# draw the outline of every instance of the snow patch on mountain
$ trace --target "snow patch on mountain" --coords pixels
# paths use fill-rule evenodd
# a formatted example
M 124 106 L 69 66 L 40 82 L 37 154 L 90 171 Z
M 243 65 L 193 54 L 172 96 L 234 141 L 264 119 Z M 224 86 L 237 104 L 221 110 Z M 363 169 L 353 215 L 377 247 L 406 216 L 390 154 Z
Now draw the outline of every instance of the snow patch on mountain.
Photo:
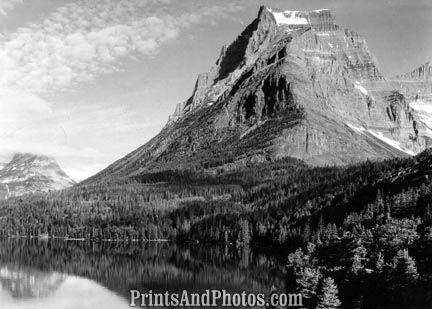
M 418 114 L 419 117 L 421 122 L 424 124 L 431 130 L 432 128 L 432 114 L 431 116 L 429 115 Z M 430 130 L 430 132 L 432 137 L 432 130 L 431 132 Z
M 362 86 L 361 85 L 359 81 L 356 81 L 354 87 L 359 90 L 362 94 L 367 95 L 368 95 L 368 91 Z
M 417 99 L 417 100 L 410 103 L 409 104 L 409 105 L 417 114 L 421 123 L 423 123 L 427 128 L 427 129 L 423 131 L 423 135 L 427 136 L 431 138 L 432 138 L 432 103 L 430 102 L 424 102 L 423 100 Z
M 358 127 L 350 123 L 346 122 L 346 125 L 353 130 L 359 133 L 364 133 L 369 134 L 390 146 L 396 149 L 412 156 L 414 156 L 417 154 L 412 151 L 406 148 L 401 146 L 400 143 L 390 138 L 385 136 L 382 132 L 378 131 L 374 131 L 363 127 L 362 126 Z
M 307 25 L 309 22 L 307 18 L 301 17 L 298 16 L 299 11 L 288 11 L 278 12 L 271 10 L 273 9 L 268 8 L 268 11 L 273 14 L 274 17 L 278 25 L 284 24 L 287 25 Z
M 358 127 L 351 124 L 347 122 L 346 125 L 353 130 L 357 132 L 364 132 L 367 130 L 363 127 Z
M 409 104 L 411 108 L 420 113 L 424 113 L 432 115 L 432 104 L 430 103 L 425 103 L 425 102 L 421 100 L 417 100 Z
M 372 131 L 373 130 L 368 130 L 368 132 L 377 138 L 391 146 L 395 148 L 412 156 L 414 156 L 417 154 L 412 151 L 401 146 L 400 143 L 392 139 L 385 136 L 384 135 L 382 132 Z

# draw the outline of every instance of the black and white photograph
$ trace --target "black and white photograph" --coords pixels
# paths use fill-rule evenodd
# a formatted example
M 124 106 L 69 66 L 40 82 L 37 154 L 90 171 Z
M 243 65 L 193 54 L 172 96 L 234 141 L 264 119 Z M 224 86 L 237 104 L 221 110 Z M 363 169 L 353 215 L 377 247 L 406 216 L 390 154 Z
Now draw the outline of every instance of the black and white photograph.
M 0 0 L 0 309 L 254 308 L 271 309 L 432 309 L 432 0 Z

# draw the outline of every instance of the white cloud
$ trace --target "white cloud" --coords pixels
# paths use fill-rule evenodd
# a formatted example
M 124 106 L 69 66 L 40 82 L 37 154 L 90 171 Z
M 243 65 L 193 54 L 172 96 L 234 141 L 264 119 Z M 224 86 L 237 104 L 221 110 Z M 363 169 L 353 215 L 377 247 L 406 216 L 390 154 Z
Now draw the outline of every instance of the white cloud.
M 24 1 L 22 0 L 0 0 L 0 15 L 4 15 L 3 16 L 7 14 L 7 11 L 11 10 L 16 6 L 22 3 Z
M 54 156 L 67 173 L 76 180 L 82 180 L 95 173 L 113 161 L 113 154 L 118 152 L 125 154 L 136 146 L 134 140 L 127 140 L 132 138 L 130 132 L 144 132 L 155 124 L 142 117 L 140 122 L 133 121 L 134 113 L 123 106 L 104 106 L 103 102 L 97 102 L 91 105 L 86 105 L 90 102 L 82 101 L 74 106 L 55 111 L 51 105 L 36 95 L 21 92 L 17 89 L 0 90 L 0 162 L 3 162 L 15 152 L 27 152 Z M 109 141 L 112 137 L 119 142 L 113 143 Z
M 239 8 L 235 5 L 203 6 L 188 12 L 174 12 L 160 5 L 161 1 L 153 0 L 99 0 L 97 1 L 78 1 L 58 8 L 39 24 L 33 24 L 20 28 L 14 33 L 9 35 L 0 47 L 0 86 L 19 87 L 27 91 L 39 93 L 55 90 L 62 90 L 78 82 L 92 80 L 100 74 L 109 73 L 121 69 L 119 59 L 132 54 L 154 55 L 162 45 L 178 37 L 179 33 L 190 26 L 224 15 Z
M 35 95 L 23 92 L 13 88 L 0 88 L 0 138 L 7 136 L 27 126 L 31 126 L 33 123 L 41 121 L 50 116 L 51 112 L 51 107 L 49 103 Z M 4 147 L 4 143 L 0 148 Z
M 57 8 L 38 23 L 27 24 L 14 32 L 0 36 L 0 155 L 16 152 L 30 152 L 52 155 L 59 161 L 60 165 L 76 179 L 86 178 L 113 161 L 113 153 L 129 152 L 136 143 L 128 132 L 141 132 L 155 125 L 148 121 L 136 122 L 136 117 L 118 107 L 107 105 L 102 97 L 98 102 L 88 102 L 84 99 L 77 103 L 61 102 L 61 92 L 70 89 L 79 90 L 76 84 L 95 79 L 102 75 L 122 70 L 122 64 L 127 57 L 154 57 L 164 45 L 177 38 L 191 26 L 211 23 L 215 19 L 228 16 L 230 12 L 240 9 L 234 4 L 198 4 L 192 8 L 173 9 L 174 5 L 166 6 L 171 0 L 78 0 Z M 0 0 L 0 15 L 14 6 Z M 175 2 L 175 6 L 181 6 L 183 2 Z M 21 1 L 9 1 L 16 4 Z

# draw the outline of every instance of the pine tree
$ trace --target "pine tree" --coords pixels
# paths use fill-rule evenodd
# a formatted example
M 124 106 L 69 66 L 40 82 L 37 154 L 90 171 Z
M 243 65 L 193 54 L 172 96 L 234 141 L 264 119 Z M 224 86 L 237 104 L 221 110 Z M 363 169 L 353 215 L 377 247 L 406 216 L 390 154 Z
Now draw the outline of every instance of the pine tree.
M 419 275 L 417 269 L 416 264 L 413 258 L 409 254 L 408 250 L 400 250 L 397 254 L 394 259 L 394 278 L 398 286 L 402 288 L 416 283 L 418 279 Z
M 337 286 L 334 281 L 331 277 L 328 277 L 324 279 L 321 293 L 319 297 L 319 301 L 317 307 L 315 308 L 320 309 L 335 309 L 340 307 L 341 303 L 338 297 L 338 290 Z
M 352 257 L 352 261 L 351 270 L 350 268 L 351 273 L 357 276 L 363 268 L 362 261 L 362 259 L 360 255 L 358 254 L 354 254 L 353 259 Z
M 296 284 L 298 292 L 302 294 L 304 298 L 306 304 L 316 303 L 316 298 L 317 294 L 318 286 L 321 276 L 320 272 L 316 268 L 308 267 L 303 267 L 296 272 Z
M 382 252 L 379 252 L 377 257 L 376 266 L 376 270 L 379 272 L 381 272 L 383 269 L 385 263 L 384 258 L 384 254 L 383 256 Z
M 384 211 L 385 207 L 385 205 L 382 192 L 378 190 L 377 195 L 375 202 L 375 205 L 376 209 Z
M 363 263 L 366 258 L 366 254 L 367 254 L 366 250 L 362 245 L 360 240 L 357 244 L 357 245 L 353 251 L 353 256 L 352 260 L 351 271 L 354 275 L 358 275 L 359 273 L 364 267 Z
M 386 203 L 385 208 L 386 209 L 385 212 L 385 217 L 386 221 L 389 221 L 391 218 L 391 207 L 390 203 Z

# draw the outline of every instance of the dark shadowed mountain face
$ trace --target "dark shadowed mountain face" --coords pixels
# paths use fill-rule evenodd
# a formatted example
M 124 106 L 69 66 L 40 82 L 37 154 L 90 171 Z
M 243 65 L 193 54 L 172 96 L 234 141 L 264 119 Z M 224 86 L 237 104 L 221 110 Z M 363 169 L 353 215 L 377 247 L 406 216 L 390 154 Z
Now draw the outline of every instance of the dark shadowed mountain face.
M 62 170 L 54 158 L 39 155 L 29 154 L 16 154 L 9 163 L 5 164 L 3 168 L 0 171 L 0 199 L 7 198 L 14 196 L 18 196 L 29 193 L 41 192 L 45 192 L 62 189 L 72 186 L 75 182 Z
M 231 45 L 222 48 L 219 59 L 208 73 L 199 75 L 192 97 L 178 105 L 165 128 L 149 142 L 87 181 L 90 182 L 110 178 L 126 177 L 149 171 L 178 168 L 231 169 L 249 163 L 269 161 L 285 157 L 298 158 L 311 165 L 342 165 L 370 159 L 374 160 L 413 155 L 429 147 L 432 133 L 428 124 L 420 113 L 423 107 L 418 108 L 418 84 L 413 84 L 408 87 L 400 79 L 389 81 L 382 75 L 376 61 L 369 51 L 365 40 L 358 34 L 337 25 L 331 11 L 321 10 L 306 12 L 280 11 L 262 7 L 257 17 L 238 37 Z M 432 92 L 431 85 L 428 79 L 421 84 L 425 99 Z

